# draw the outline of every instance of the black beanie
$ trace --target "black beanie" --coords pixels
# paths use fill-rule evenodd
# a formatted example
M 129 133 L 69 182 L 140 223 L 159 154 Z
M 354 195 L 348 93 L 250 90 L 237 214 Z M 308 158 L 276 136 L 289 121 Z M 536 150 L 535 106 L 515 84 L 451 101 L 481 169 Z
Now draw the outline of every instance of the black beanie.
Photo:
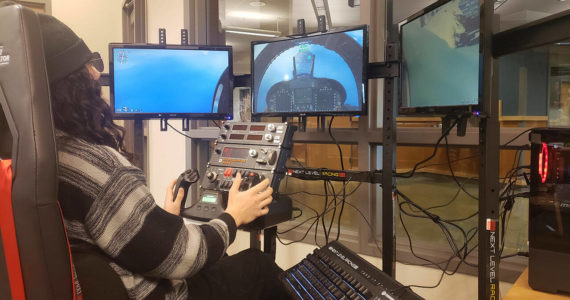
M 77 70 L 91 60 L 94 55 L 83 41 L 67 26 L 52 16 L 43 14 L 38 14 L 42 33 L 44 49 L 46 64 L 49 82 L 53 83 L 63 78 Z

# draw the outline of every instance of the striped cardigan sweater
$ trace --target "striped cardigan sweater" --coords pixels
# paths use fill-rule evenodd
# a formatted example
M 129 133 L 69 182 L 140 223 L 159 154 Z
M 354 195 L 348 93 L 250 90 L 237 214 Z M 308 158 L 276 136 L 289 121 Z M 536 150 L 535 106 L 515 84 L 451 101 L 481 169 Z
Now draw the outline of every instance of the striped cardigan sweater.
M 59 184 L 59 199 L 62 209 L 65 224 L 70 240 L 80 240 L 99 248 L 112 260 L 111 267 L 120 277 L 131 299 L 188 299 L 188 289 L 185 279 L 218 260 L 223 256 L 228 245 L 235 239 L 236 225 L 232 217 L 225 213 L 204 225 L 195 225 L 185 224 L 182 218 L 171 214 L 157 206 L 147 187 L 143 173 L 115 150 L 106 146 L 96 145 L 58 134 Z

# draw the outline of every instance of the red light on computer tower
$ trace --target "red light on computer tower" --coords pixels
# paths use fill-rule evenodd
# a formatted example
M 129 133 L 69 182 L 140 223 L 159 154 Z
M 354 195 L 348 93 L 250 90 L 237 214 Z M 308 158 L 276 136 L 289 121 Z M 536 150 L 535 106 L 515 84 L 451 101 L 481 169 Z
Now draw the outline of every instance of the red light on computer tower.
M 548 172 L 548 148 L 547 144 L 543 142 L 541 151 L 538 156 L 538 172 L 540 176 L 542 184 L 543 183 L 545 183 L 547 178 Z

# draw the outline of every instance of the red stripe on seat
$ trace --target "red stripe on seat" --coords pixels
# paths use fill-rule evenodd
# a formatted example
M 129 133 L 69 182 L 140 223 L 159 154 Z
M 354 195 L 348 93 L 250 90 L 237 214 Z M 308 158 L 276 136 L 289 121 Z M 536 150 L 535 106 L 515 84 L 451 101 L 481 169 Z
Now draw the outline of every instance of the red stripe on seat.
M 0 227 L 6 260 L 7 267 L 10 284 L 12 299 L 15 300 L 25 299 L 25 295 L 21 267 L 14 222 L 11 193 L 12 189 L 12 179 L 11 160 L 0 160 Z
M 70 260 L 71 270 L 71 275 L 73 291 L 73 300 L 83 300 L 82 290 L 81 289 L 74 266 L 72 255 L 66 228 L 64 223 L 63 225 L 67 243 L 67 247 Z M 58 205 L 62 220 L 62 224 L 63 222 L 63 213 L 60 204 L 58 200 Z

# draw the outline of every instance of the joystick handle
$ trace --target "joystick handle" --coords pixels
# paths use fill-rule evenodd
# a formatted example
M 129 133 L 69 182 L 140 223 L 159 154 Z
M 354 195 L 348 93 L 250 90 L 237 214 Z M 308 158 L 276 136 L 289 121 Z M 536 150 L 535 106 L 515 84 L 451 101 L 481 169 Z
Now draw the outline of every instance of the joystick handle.
M 189 169 L 184 172 L 179 176 L 174 189 L 173 194 L 174 192 L 173 201 L 176 199 L 179 188 L 183 188 L 184 192 L 184 196 L 182 200 L 181 207 L 182 211 L 185 207 L 186 200 L 188 196 L 188 192 L 189 188 L 191 185 L 199 180 L 199 175 L 197 170 L 193 169 Z

